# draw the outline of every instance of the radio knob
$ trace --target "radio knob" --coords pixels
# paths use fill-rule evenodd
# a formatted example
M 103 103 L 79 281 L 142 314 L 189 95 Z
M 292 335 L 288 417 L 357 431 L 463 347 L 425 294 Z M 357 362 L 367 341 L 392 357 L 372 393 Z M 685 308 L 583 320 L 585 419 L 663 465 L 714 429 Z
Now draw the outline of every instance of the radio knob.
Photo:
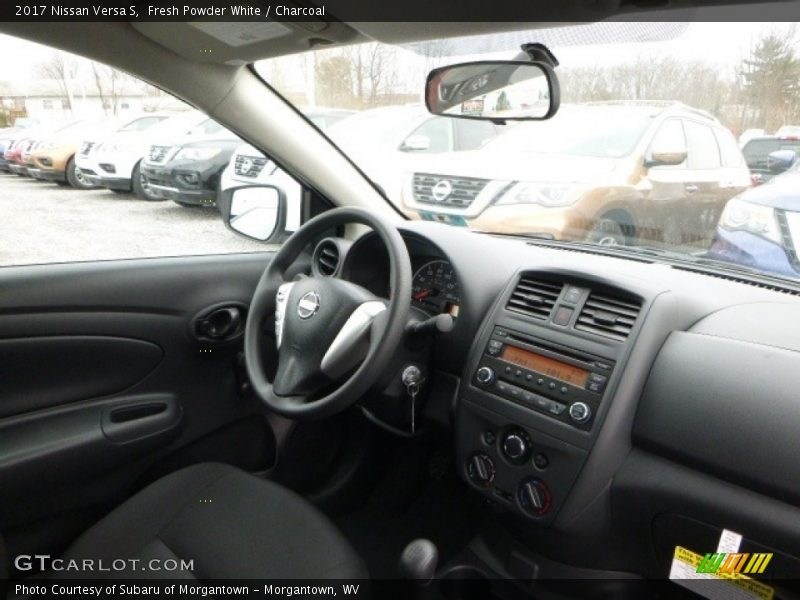
M 572 420 L 578 423 L 585 423 L 590 419 L 592 414 L 589 406 L 583 402 L 574 402 L 569 409 L 569 414 Z
M 504 438 L 502 448 L 506 457 L 514 461 L 525 458 L 529 451 L 527 442 L 522 435 L 515 433 L 510 433 Z
M 486 366 L 481 366 L 477 371 L 475 377 L 478 382 L 483 385 L 489 385 L 494 382 L 495 378 L 495 373 L 491 368 Z

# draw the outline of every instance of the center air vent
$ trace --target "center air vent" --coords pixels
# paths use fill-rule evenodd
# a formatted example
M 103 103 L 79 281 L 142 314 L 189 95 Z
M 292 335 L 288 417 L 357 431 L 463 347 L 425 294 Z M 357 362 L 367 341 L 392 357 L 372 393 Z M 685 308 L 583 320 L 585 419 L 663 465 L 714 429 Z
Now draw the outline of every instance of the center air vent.
M 537 280 L 531 277 L 523 276 L 513 292 L 506 307 L 509 310 L 544 320 L 548 318 L 564 285 Z
M 329 239 L 321 241 L 315 250 L 314 263 L 319 274 L 325 276 L 331 276 L 336 272 L 339 265 L 340 257 L 340 251 L 335 241 Z
M 640 309 L 640 303 L 623 300 L 592 292 L 586 302 L 579 316 L 575 326 L 576 329 L 619 341 L 624 341 L 630 333 Z

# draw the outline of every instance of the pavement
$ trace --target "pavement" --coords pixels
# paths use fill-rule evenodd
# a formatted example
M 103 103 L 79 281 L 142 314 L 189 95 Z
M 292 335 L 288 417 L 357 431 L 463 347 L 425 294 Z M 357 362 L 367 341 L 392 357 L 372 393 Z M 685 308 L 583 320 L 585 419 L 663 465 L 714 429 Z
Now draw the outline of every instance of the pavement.
M 185 208 L 170 201 L 150 202 L 138 199 L 132 194 L 119 194 L 106 190 L 78 190 L 11 174 L 0 173 L 0 266 L 117 259 L 250 252 L 262 252 L 273 248 L 266 244 L 241 237 L 226 228 L 216 208 Z

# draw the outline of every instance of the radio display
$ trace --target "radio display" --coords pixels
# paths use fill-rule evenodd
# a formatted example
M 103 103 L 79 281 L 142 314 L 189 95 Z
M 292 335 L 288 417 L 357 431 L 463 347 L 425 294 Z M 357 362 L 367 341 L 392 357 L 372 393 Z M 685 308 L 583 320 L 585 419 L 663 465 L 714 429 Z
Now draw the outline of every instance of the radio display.
M 518 347 L 506 345 L 503 350 L 501 357 L 503 360 L 579 387 L 585 387 L 589 375 L 588 371 Z

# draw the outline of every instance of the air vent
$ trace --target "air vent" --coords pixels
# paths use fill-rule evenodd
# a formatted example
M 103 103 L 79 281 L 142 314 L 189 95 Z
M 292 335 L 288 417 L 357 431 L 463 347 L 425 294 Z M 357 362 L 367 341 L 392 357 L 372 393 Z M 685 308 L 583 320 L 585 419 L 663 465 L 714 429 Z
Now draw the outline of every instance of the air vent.
M 641 304 L 595 293 L 591 293 L 582 310 L 575 325 L 576 329 L 584 331 L 600 336 L 620 341 L 624 341 L 630 333 L 640 309 Z
M 506 307 L 509 310 L 544 320 L 548 318 L 564 285 L 534 279 L 530 277 L 522 277 L 513 292 Z
M 340 254 L 339 249 L 335 242 L 330 240 L 324 240 L 318 245 L 316 253 L 316 261 L 317 269 L 322 276 L 331 276 L 336 272 L 340 258 Z

